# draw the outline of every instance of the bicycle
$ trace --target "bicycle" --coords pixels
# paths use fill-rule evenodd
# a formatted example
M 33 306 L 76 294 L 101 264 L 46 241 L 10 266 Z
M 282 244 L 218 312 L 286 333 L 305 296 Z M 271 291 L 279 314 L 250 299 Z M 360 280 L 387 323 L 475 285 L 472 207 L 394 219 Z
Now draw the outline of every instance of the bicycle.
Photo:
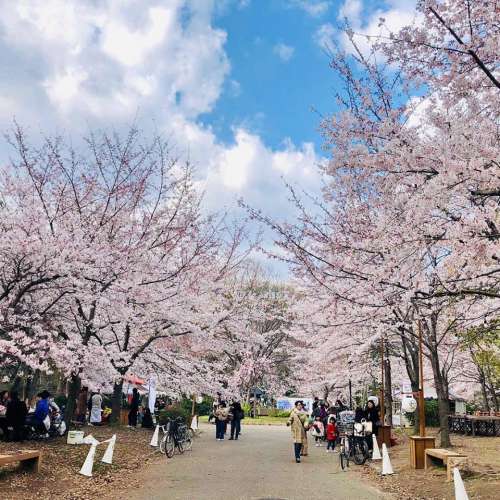
M 369 456 L 369 450 L 366 442 L 364 428 L 360 430 L 356 430 L 353 424 L 349 424 L 344 426 L 343 432 L 340 435 L 341 440 L 340 445 L 340 464 L 343 471 L 349 466 L 349 462 L 352 461 L 357 465 L 363 465 Z
M 186 450 L 188 451 L 192 449 L 192 440 L 189 434 L 187 427 L 183 422 L 182 418 L 177 418 L 177 419 L 169 421 L 166 426 L 160 426 L 164 432 L 164 435 L 160 443 L 160 450 L 169 458 L 173 457 L 176 447 L 180 455 Z
M 159 426 L 159 428 L 162 432 L 163 434 L 161 440 L 160 438 L 159 446 L 160 452 L 165 454 L 165 445 L 167 437 L 169 426 L 169 422 L 166 423 L 168 424 Z

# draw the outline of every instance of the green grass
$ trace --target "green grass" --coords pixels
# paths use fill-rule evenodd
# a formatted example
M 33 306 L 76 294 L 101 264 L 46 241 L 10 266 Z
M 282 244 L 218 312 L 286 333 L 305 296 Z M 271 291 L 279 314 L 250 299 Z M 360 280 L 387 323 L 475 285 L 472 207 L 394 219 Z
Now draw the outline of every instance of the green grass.
M 262 416 L 257 418 L 253 418 L 245 417 L 243 421 L 242 420 L 242 425 L 285 425 L 289 417 L 278 417 Z M 200 416 L 199 421 L 207 423 L 208 421 L 208 416 Z

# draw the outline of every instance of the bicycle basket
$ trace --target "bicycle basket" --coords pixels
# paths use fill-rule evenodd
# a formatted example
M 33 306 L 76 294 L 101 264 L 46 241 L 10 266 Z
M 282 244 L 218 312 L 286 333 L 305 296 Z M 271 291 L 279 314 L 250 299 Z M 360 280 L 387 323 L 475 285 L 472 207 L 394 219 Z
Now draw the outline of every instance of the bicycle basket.
M 340 435 L 347 435 L 352 436 L 354 433 L 354 423 L 339 423 L 337 427 L 338 427 L 338 431 Z

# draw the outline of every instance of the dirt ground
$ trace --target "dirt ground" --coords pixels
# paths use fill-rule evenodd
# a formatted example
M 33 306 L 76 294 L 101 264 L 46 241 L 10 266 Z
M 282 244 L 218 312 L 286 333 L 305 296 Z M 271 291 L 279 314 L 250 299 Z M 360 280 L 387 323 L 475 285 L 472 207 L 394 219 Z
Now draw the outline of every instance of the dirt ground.
M 100 498 L 104 492 L 126 483 L 132 486 L 135 484 L 138 470 L 158 460 L 159 456 L 149 444 L 153 432 L 144 429 L 130 430 L 125 428 L 95 427 L 84 427 L 85 435 L 91 434 L 100 441 L 110 438 L 114 432 L 117 436 L 112 466 L 100 462 L 107 445 L 103 444 L 97 448 L 92 479 L 78 474 L 89 450 L 89 445 L 66 445 L 66 437 L 43 442 L 32 441 L 21 443 L 0 443 L 0 453 L 10 452 L 22 449 L 40 449 L 43 453 L 41 473 L 21 472 L 16 464 L 0 468 L 0 499 L 5 500 L 25 500 L 36 498 L 40 500 L 58 499 L 63 500 L 86 500 Z
M 409 442 L 407 435 L 398 434 L 399 445 L 393 447 L 388 451 L 395 474 L 391 476 L 380 476 L 381 462 L 374 462 L 371 467 L 365 467 L 360 472 L 362 476 L 371 480 L 382 490 L 393 494 L 397 499 L 404 500 L 451 500 L 455 499 L 453 482 L 446 483 L 446 467 L 437 467 L 430 470 L 415 470 L 410 467 Z M 500 437 L 493 438 L 487 437 L 475 437 L 452 434 L 451 438 L 453 449 L 468 456 L 470 461 L 470 471 L 464 471 L 462 475 L 466 489 L 470 499 L 492 500 L 500 498 Z M 437 429 L 428 429 L 428 435 L 436 435 Z M 435 446 L 439 445 L 438 437 Z
M 241 442 L 215 442 L 213 426 L 203 424 L 203 434 L 194 441 L 193 451 L 169 460 L 149 446 L 152 431 L 90 427 L 84 428 L 86 435 L 91 433 L 99 440 L 107 439 L 116 431 L 117 439 L 112 466 L 100 463 L 106 444 L 98 448 L 94 468 L 94 477 L 88 478 L 77 474 L 89 449 L 88 445 L 67 445 L 65 438 L 46 442 L 0 443 L 0 453 L 22 449 L 40 449 L 44 452 L 41 474 L 21 472 L 14 466 L 0 468 L 0 496 L 1 500 L 54 499 L 66 500 L 117 499 L 137 500 L 141 499 L 224 500 L 270 498 L 316 500 L 323 498 L 350 499 L 392 498 L 402 500 L 452 500 L 454 496 L 453 483 L 446 483 L 446 472 L 444 468 L 435 468 L 429 471 L 411 469 L 409 463 L 409 445 L 407 436 L 399 436 L 400 443 L 389 451 L 395 475 L 380 477 L 380 461 L 363 467 L 352 466 L 347 474 L 338 467 L 338 455 L 326 454 L 324 448 L 310 447 L 310 455 L 300 465 L 293 463 L 289 430 L 279 426 L 244 426 Z M 466 437 L 452 434 L 452 441 L 457 450 L 469 456 L 471 464 L 471 472 L 463 475 L 469 499 L 499 499 L 500 483 L 500 438 Z

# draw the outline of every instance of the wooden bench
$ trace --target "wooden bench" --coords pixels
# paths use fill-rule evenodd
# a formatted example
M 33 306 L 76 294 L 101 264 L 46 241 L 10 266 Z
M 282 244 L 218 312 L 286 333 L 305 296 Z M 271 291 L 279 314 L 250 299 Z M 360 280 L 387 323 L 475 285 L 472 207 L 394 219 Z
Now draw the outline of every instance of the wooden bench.
M 429 448 L 425 450 L 425 469 L 428 469 L 431 459 L 436 459 L 441 460 L 443 464 L 447 467 L 447 481 L 450 481 L 451 479 L 452 468 L 456 466 L 467 462 L 467 456 L 460 453 L 444 449 L 433 448 Z
M 36 450 L 21 450 L 8 454 L 0 454 L 0 466 L 6 465 L 15 462 L 20 462 L 20 468 L 31 470 L 35 472 L 39 472 L 40 468 L 42 455 L 40 451 Z

